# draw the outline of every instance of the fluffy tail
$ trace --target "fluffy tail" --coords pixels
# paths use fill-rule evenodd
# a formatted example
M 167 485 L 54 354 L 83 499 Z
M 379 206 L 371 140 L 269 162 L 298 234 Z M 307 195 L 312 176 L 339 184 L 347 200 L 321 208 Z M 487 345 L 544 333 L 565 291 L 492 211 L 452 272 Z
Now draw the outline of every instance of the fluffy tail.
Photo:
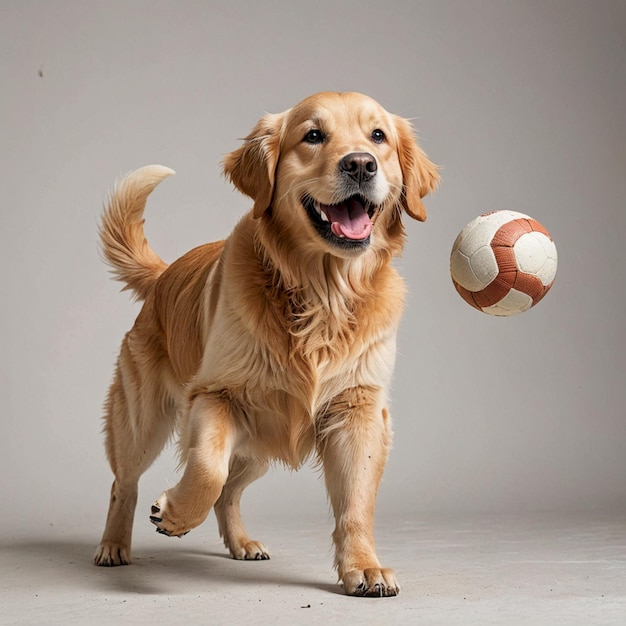
M 147 197 L 164 178 L 174 174 L 173 170 L 160 165 L 149 165 L 129 173 L 124 179 L 117 183 L 114 189 L 109 195 L 103 215 L 99 232 L 103 255 L 112 268 L 114 277 L 125 284 L 124 290 L 128 289 L 133 291 L 136 299 L 144 300 L 156 280 L 168 266 L 150 247 L 145 237 L 143 227 L 143 214 Z

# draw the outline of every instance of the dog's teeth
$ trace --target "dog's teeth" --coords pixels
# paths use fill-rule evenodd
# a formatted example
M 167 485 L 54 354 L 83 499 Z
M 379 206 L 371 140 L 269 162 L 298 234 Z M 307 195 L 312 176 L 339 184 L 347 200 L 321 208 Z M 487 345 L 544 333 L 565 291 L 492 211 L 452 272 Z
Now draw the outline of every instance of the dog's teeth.
M 314 201 L 313 205 L 315 209 L 319 215 L 322 220 L 322 221 L 329 222 L 329 219 L 322 207 L 321 203 L 318 201 Z

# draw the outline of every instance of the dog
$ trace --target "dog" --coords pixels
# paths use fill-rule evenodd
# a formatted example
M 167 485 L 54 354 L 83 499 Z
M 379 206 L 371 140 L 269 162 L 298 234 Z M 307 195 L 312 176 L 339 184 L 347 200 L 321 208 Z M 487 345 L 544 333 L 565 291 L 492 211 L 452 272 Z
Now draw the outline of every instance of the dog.
M 362 94 L 326 92 L 311 96 L 281 114 L 266 114 L 222 164 L 225 176 L 255 203 L 227 239 L 195 248 L 168 266 L 149 246 L 144 237 L 142 216 L 149 193 L 173 171 L 157 164 L 137 169 L 117 184 L 107 201 L 100 227 L 101 248 L 115 275 L 144 304 L 131 330 L 125 336 L 105 406 L 104 430 L 107 454 L 114 476 L 105 531 L 93 560 L 99 566 L 130 564 L 132 527 L 140 475 L 150 466 L 174 431 L 178 433 L 182 475 L 179 484 L 161 494 L 152 507 L 150 519 L 160 534 L 180 537 L 203 522 L 213 507 L 225 545 L 235 559 L 268 559 L 270 554 L 264 544 L 249 537 L 239 516 L 242 491 L 277 461 L 296 469 L 313 456 L 321 466 L 334 515 L 335 567 L 346 594 L 360 596 L 396 596 L 400 588 L 393 570 L 381 566 L 375 551 L 373 532 L 375 499 L 393 436 L 387 399 L 406 287 L 390 261 L 401 252 L 405 238 L 403 214 L 422 222 L 427 217 L 422 199 L 439 184 L 438 168 L 417 145 L 410 122 L 383 109 L 376 101 Z

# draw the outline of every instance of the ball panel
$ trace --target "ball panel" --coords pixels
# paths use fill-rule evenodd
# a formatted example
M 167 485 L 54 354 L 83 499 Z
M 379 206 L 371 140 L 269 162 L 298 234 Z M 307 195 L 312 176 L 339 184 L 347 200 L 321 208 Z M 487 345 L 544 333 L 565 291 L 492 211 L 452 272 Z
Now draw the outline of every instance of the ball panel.
M 545 292 L 545 287 L 539 278 L 534 275 L 522 272 L 518 272 L 515 279 L 514 286 L 515 289 L 528 295 L 532 300 L 534 304 L 542 298 Z
M 549 287 L 553 282 L 555 278 L 557 269 L 557 263 L 556 259 L 548 258 L 543 266 L 539 272 L 537 272 L 537 276 L 541 281 L 544 286 Z
M 537 234 L 539 240 L 544 248 L 547 257 L 552 260 L 556 262 L 558 259 L 558 255 L 557 251 L 556 246 L 551 238 L 545 237 L 541 234 Z
M 512 288 L 502 300 L 492 306 L 483 308 L 482 311 L 489 314 L 497 316 L 511 316 L 525 311 L 533 306 L 533 302 L 529 295 L 514 290 Z
M 496 247 L 492 249 L 501 274 L 515 274 L 518 269 L 514 249 L 511 247 Z M 513 285 L 514 277 L 513 275 L 511 278 L 511 286 Z
M 478 222 L 470 229 L 469 229 L 458 245 L 458 249 L 464 254 L 469 257 L 476 253 L 479 249 L 490 244 L 492 234 L 490 229 L 485 229 L 483 222 Z
M 475 252 L 469 259 L 471 268 L 474 275 L 480 283 L 480 288 L 485 287 L 491 283 L 498 274 L 499 270 L 498 264 L 494 253 L 490 245 L 486 244 Z
M 541 233 L 551 240 L 551 237 L 549 233 L 541 223 L 532 218 L 528 218 L 529 223 L 533 231 Z
M 543 291 L 533 302 L 533 306 L 536 304 L 547 294 L 550 289 L 552 285 L 552 283 L 548 285 L 543 287 Z
M 474 273 L 468 257 L 459 250 L 455 250 L 451 255 L 450 264 L 450 269 L 452 277 L 454 281 L 470 291 L 477 291 L 483 288 L 483 283 L 478 279 Z
M 542 233 L 530 232 L 523 235 L 515 242 L 514 249 L 517 265 L 521 271 L 533 274 L 537 274 L 545 263 L 547 259 L 546 251 L 541 239 L 546 239 Z
M 545 286 L 553 281 L 556 274 L 557 264 L 557 256 L 556 247 L 551 239 L 542 233 L 536 232 L 532 232 L 518 239 L 514 247 L 515 253 L 520 270 L 537 276 Z
M 481 308 L 489 307 L 499 302 L 507 295 L 511 288 L 511 280 L 508 276 L 503 279 L 502 280 L 499 275 L 495 280 L 490 283 L 486 288 L 473 294 L 475 303 Z
M 546 286 L 551 284 L 554 280 L 556 274 L 558 262 L 558 256 L 556 246 L 550 237 L 539 233 L 536 234 L 538 240 L 542 246 L 546 257 L 544 263 L 541 268 L 537 273 L 538 276 Z
M 518 239 L 526 233 L 530 233 L 532 229 L 527 219 L 516 219 L 502 225 L 494 235 L 491 242 L 491 246 L 506 246 L 510 247 L 514 245 Z

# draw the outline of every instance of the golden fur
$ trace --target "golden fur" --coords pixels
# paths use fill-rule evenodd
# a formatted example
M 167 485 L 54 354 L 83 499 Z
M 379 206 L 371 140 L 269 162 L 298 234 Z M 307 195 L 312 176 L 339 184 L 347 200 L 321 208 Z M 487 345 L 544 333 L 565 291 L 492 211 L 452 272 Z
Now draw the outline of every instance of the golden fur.
M 437 186 L 438 171 L 416 144 L 410 124 L 359 93 L 319 93 L 283 113 L 262 118 L 240 148 L 225 157 L 224 171 L 237 188 L 254 200 L 254 206 L 225 241 L 200 246 L 168 266 L 149 248 L 143 233 L 142 216 L 148 194 L 172 171 L 162 166 L 147 166 L 128 175 L 112 192 L 100 227 L 103 251 L 116 275 L 144 304 L 131 331 L 125 336 L 106 406 L 105 427 L 107 454 L 115 476 L 105 531 L 93 561 L 99 565 L 129 564 L 132 526 L 139 479 L 177 427 L 184 471 L 179 484 L 161 494 L 152 508 L 151 521 L 167 536 L 181 536 L 202 522 L 213 506 L 225 544 L 235 559 L 269 559 L 265 545 L 249 538 L 240 519 L 239 503 L 242 491 L 276 460 L 296 468 L 314 453 L 321 464 L 335 517 L 335 563 L 346 593 L 356 595 L 396 595 L 400 589 L 392 570 L 381 567 L 374 549 L 373 522 L 376 495 L 392 437 L 387 395 L 394 360 L 396 333 L 402 310 L 404 285 L 390 261 L 403 247 L 402 211 L 419 221 L 426 218 L 421 198 Z

